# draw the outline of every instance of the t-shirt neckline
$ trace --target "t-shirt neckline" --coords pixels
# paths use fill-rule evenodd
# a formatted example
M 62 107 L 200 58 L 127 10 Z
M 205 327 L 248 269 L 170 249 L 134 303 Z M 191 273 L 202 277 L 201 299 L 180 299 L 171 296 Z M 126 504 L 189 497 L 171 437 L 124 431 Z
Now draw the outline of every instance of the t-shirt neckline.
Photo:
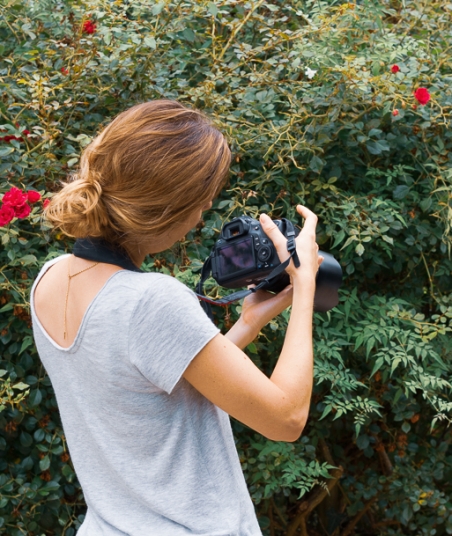
M 71 254 L 65 254 L 49 261 L 44 265 L 40 273 L 34 283 L 30 295 L 30 308 L 33 321 L 53 347 L 62 352 L 71 353 L 76 350 L 82 338 L 87 320 L 95 304 L 111 280 L 119 273 L 125 272 L 128 270 L 119 270 L 110 276 L 94 297 L 88 306 L 83 316 L 75 337 L 72 343 L 69 347 L 62 347 L 51 337 L 41 323 L 36 313 L 34 306 L 34 295 L 35 289 L 40 280 L 51 266 L 52 266 L 57 262 L 69 256 Z

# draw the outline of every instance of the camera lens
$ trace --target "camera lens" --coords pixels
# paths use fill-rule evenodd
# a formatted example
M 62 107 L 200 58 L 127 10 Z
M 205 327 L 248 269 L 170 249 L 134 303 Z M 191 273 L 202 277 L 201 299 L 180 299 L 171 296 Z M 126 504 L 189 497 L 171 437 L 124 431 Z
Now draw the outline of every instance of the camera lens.
M 260 248 L 257 253 L 257 256 L 260 261 L 264 262 L 268 260 L 271 254 L 271 251 L 269 247 L 268 246 L 264 246 Z

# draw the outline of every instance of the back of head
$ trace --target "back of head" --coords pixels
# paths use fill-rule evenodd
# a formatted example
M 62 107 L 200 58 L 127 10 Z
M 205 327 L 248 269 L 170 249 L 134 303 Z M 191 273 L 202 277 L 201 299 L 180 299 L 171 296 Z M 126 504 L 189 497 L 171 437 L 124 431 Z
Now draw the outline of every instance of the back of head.
M 103 238 L 128 250 L 128 244 L 138 244 L 142 241 L 161 234 L 182 221 L 196 209 L 207 203 L 217 196 L 227 176 L 231 157 L 225 138 L 202 113 L 170 100 L 155 100 L 136 105 L 117 116 L 85 149 L 81 157 L 80 168 L 53 198 L 46 211 L 46 217 L 53 226 L 68 236 L 78 238 L 90 236 Z

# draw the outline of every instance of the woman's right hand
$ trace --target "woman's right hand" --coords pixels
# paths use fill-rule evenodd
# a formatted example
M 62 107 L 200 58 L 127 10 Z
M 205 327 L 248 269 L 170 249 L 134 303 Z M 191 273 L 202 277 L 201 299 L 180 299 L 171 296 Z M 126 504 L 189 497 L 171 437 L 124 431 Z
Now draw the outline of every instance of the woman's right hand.
M 318 246 L 316 242 L 316 232 L 317 216 L 307 208 L 301 205 L 297 205 L 297 211 L 305 220 L 303 228 L 295 240 L 297 252 L 300 262 L 300 267 L 296 269 L 292 258 L 286 270 L 292 281 L 300 277 L 304 279 L 309 278 L 315 279 L 318 269 L 324 258 L 318 255 Z M 263 230 L 274 245 L 281 263 L 285 261 L 290 255 L 287 249 L 287 239 L 281 232 L 275 223 L 265 214 L 260 214 L 260 222 Z

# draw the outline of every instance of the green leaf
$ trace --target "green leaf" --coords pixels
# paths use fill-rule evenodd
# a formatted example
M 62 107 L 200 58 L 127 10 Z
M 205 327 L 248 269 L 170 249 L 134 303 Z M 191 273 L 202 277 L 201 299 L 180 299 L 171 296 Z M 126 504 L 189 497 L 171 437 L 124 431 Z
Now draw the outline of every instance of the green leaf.
M 28 398 L 31 406 L 35 406 L 39 405 L 42 400 L 42 394 L 40 390 L 41 389 L 36 389 L 32 390 Z
M 230 200 L 222 200 L 218 205 L 218 209 L 222 209 L 226 207 L 231 208 L 234 202 Z
M 375 338 L 373 337 L 369 337 L 366 344 L 366 356 L 367 358 L 370 354 L 370 353 L 374 346 L 375 342 Z
M 391 365 L 391 373 L 390 371 L 391 376 L 396 369 L 399 364 L 400 364 L 401 360 L 400 358 L 394 358 Z
M 410 191 L 410 187 L 406 185 L 400 185 L 395 188 L 395 189 L 393 193 L 393 197 L 396 199 L 402 199 L 406 197 Z
M 345 232 L 346 231 L 342 230 L 335 235 L 335 239 L 333 245 L 332 244 L 332 249 L 333 249 L 341 243 L 345 237 Z
M 14 147 L 0 147 L 0 157 L 4 157 L 9 155 L 15 151 Z
M 364 435 L 360 435 L 356 440 L 356 443 L 359 449 L 362 450 L 366 449 L 369 445 L 370 441 L 370 439 L 367 435 L 363 434 Z
M 23 382 L 20 382 L 13 385 L 14 390 L 15 389 L 24 390 L 30 387 L 29 386 L 29 385 Z
M 43 471 L 47 470 L 50 466 L 50 457 L 47 455 L 40 460 L 39 465 L 39 466 L 42 472 Z
M 20 435 L 20 441 L 21 445 L 25 447 L 29 447 L 33 442 L 33 439 L 31 435 L 26 432 L 22 431 Z
M 256 346 L 252 341 L 247 347 L 248 351 L 253 354 L 257 354 L 257 350 Z
M 320 173 L 323 168 L 325 163 L 322 159 L 317 156 L 313 156 L 311 160 L 309 165 L 310 169 L 317 173 Z
M 30 336 L 26 336 L 23 341 L 20 349 L 19 354 L 20 355 L 22 354 L 24 350 L 33 344 L 33 338 Z
M 37 259 L 34 255 L 29 254 L 20 258 L 20 263 L 25 266 L 28 265 L 36 265 L 38 264 L 38 260 Z
M 188 42 L 193 43 L 195 40 L 195 34 L 193 30 L 189 28 L 186 28 L 182 33 L 184 37 Z
M 59 483 L 55 481 L 50 481 L 45 484 L 43 489 L 44 489 L 50 492 L 53 491 L 57 491 L 60 487 Z
M 152 9 L 151 11 L 153 15 L 158 15 L 161 13 L 165 6 L 165 2 L 163 0 L 162 2 L 158 2 Z
M 358 237 L 355 235 L 351 235 L 353 236 L 349 236 L 347 240 L 343 246 L 342 245 L 341 250 L 345 249 L 351 242 L 358 240 Z
M 217 15 L 219 11 L 217 7 L 213 2 L 209 2 L 208 5 L 208 11 L 211 15 L 215 16 Z
M 432 205 L 432 198 L 430 197 L 425 197 L 419 204 L 419 205 L 423 212 L 428 212 Z
M 37 443 L 39 443 L 43 441 L 45 436 L 45 433 L 43 429 L 39 428 L 34 433 L 34 438 Z
M 332 411 L 333 407 L 334 406 L 327 404 L 329 405 L 326 405 L 322 414 L 319 420 L 322 420 L 324 418 Z
M 375 362 L 374 366 L 370 375 L 370 377 L 374 376 L 374 375 L 381 367 L 384 363 L 385 361 L 384 357 L 378 357 L 376 361 Z
M 369 152 L 370 153 L 374 155 L 378 155 L 382 153 L 384 151 L 389 151 L 390 148 L 386 141 L 382 140 L 368 140 L 366 144 L 366 146 Z
M 146 37 L 145 39 L 144 37 L 144 42 L 148 47 L 152 49 L 156 49 L 157 46 L 156 41 L 154 37 Z

